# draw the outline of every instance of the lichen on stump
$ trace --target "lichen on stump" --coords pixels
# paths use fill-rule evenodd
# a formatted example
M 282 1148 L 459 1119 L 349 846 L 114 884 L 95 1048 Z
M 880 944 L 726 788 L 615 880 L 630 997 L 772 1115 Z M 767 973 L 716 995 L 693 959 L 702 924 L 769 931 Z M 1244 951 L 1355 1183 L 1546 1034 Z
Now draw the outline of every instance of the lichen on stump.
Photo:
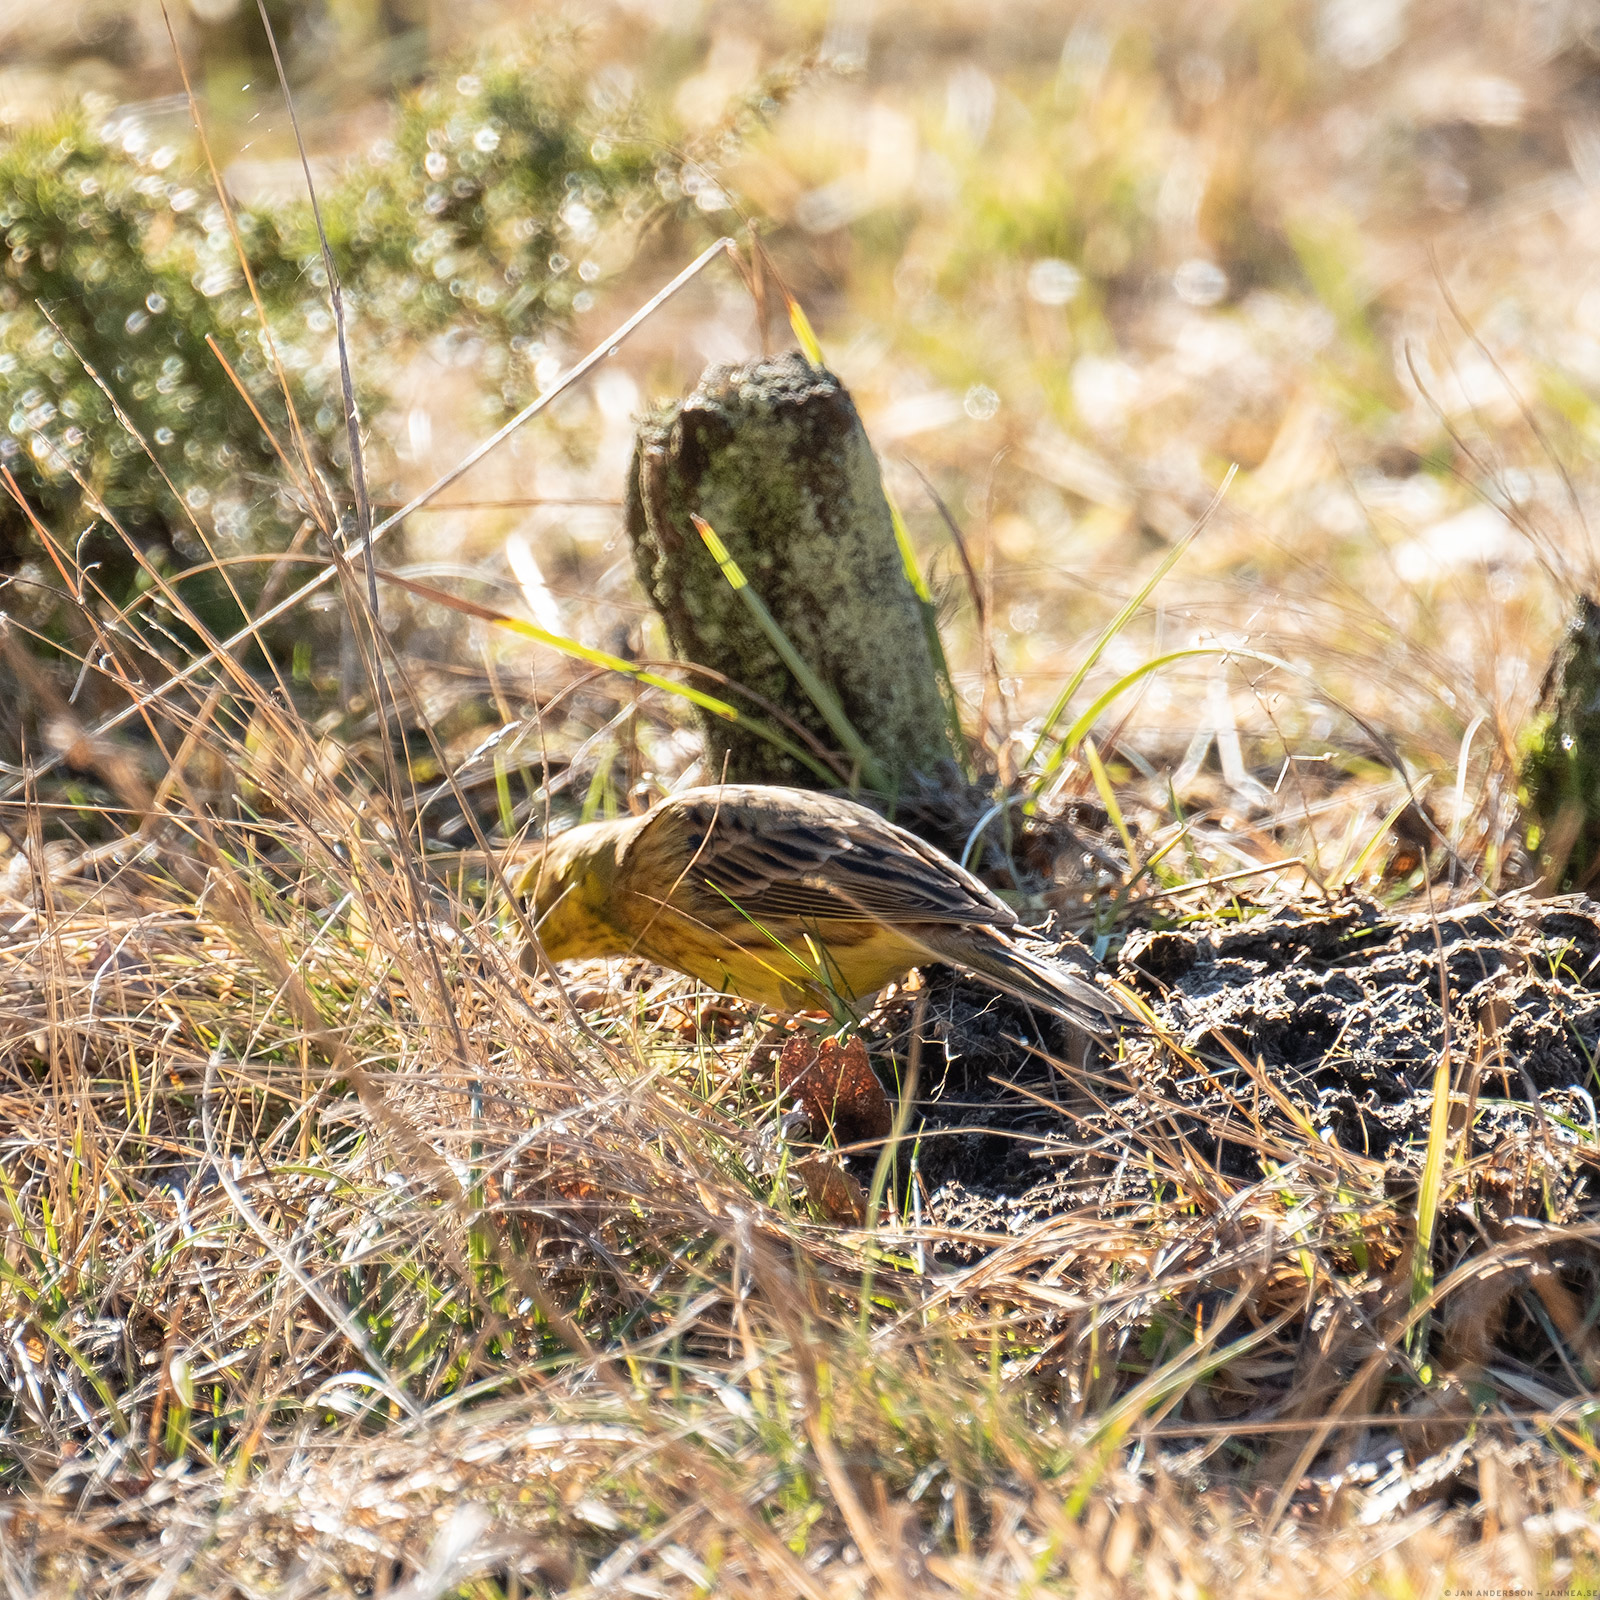
M 1519 787 L 1530 855 L 1539 863 L 1543 886 L 1551 893 L 1563 888 L 1593 889 L 1600 867 L 1600 603 L 1580 594 L 1563 639 L 1554 651 L 1542 688 L 1539 708 L 1525 739 Z
M 714 528 L 789 640 L 837 697 L 850 723 L 897 788 L 919 774 L 933 775 L 951 756 L 944 713 L 918 601 L 904 572 L 874 454 L 849 395 L 837 378 L 794 353 L 739 366 L 709 368 L 693 394 L 642 422 L 628 479 L 626 519 L 639 575 L 680 658 L 714 669 L 780 707 L 832 751 L 838 742 L 707 551 L 690 518 L 696 513 Z M 816 784 L 815 775 L 744 727 L 706 716 L 707 766 L 712 780 Z

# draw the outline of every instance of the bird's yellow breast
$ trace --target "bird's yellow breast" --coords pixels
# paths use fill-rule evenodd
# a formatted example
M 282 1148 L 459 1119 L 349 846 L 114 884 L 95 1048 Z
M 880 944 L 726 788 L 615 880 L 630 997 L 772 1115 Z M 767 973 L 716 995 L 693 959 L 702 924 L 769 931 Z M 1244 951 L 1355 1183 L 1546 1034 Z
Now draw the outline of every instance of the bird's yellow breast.
M 669 907 L 660 912 L 636 946 L 637 953 L 690 974 L 711 987 L 780 1010 L 827 1007 L 835 997 L 853 1005 L 909 972 L 925 956 L 920 947 L 892 929 L 868 922 L 834 922 L 809 929 L 793 924 L 710 928 L 690 915 Z

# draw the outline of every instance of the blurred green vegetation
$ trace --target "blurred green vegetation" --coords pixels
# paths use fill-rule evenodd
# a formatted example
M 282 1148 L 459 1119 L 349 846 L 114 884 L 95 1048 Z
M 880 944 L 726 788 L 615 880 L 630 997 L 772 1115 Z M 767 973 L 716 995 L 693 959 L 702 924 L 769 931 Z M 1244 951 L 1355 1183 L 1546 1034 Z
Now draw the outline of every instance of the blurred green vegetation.
M 0 144 L 0 419 L 0 455 L 34 513 L 89 571 L 107 617 L 146 583 L 115 523 L 157 569 L 179 570 L 284 547 L 304 514 L 274 449 L 207 340 L 214 340 L 284 450 L 294 450 L 291 404 L 318 468 L 337 484 L 347 466 L 336 351 L 324 267 L 308 204 L 236 206 L 233 229 L 193 144 L 158 143 L 137 118 L 96 118 L 81 107 L 45 124 L 25 127 Z M 393 133 L 342 173 L 319 198 L 345 301 L 367 418 L 383 411 L 382 378 L 401 349 L 444 331 L 482 341 L 479 375 L 500 407 L 520 407 L 538 390 L 534 369 L 547 337 L 616 265 L 606 230 L 637 221 L 654 169 L 627 101 L 593 104 L 558 39 L 546 38 L 445 75 L 404 96 Z M 0 501 L 0 565 L 14 577 L 9 608 L 35 629 L 69 628 L 57 574 L 25 514 L 9 496 Z M 243 621 L 229 583 L 248 606 L 268 568 L 258 564 L 183 579 L 182 595 L 213 631 L 229 632 Z M 253 278 L 289 391 L 277 381 L 240 258 Z M 116 419 L 112 395 L 145 444 Z
M 1600 601 L 1580 595 L 1566 634 L 1555 651 L 1542 690 L 1539 710 L 1524 733 L 1519 797 L 1527 824 L 1527 846 L 1550 888 L 1592 890 L 1600 857 Z

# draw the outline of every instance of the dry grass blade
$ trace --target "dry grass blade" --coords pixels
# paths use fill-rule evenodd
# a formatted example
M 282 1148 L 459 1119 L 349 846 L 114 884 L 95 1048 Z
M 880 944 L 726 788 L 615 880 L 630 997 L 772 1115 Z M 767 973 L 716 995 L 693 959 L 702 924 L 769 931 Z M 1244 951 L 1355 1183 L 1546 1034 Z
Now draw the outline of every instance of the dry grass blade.
M 364 452 L 350 363 L 342 285 L 330 245 L 295 104 L 286 75 L 276 33 L 264 1 L 258 0 L 257 9 L 289 117 L 320 249 L 334 323 L 349 462 L 357 521 L 357 544 L 365 550 L 371 539 L 371 509 L 367 492 Z M 369 598 L 375 612 L 377 603 L 375 581 L 370 579 Z
M 1149 1025 L 1100 1055 L 1049 1021 L 930 966 L 858 1020 L 848 1045 L 628 958 L 524 973 L 514 947 L 532 935 L 504 880 L 526 832 L 635 809 L 705 774 L 681 707 L 750 721 L 830 787 L 846 762 L 739 686 L 662 663 L 578 523 L 545 627 L 418 580 L 500 581 L 501 570 L 426 554 L 397 574 L 377 566 L 376 544 L 418 510 L 490 511 L 618 502 L 588 466 L 441 496 L 731 248 L 721 239 L 416 498 L 365 464 L 335 226 L 287 267 L 329 280 L 324 434 L 343 434 L 348 483 L 323 485 L 284 382 L 288 419 L 230 344 L 275 490 L 312 512 L 282 550 L 231 555 L 220 511 L 193 519 L 205 561 L 156 559 L 134 518 L 108 522 L 139 579 L 122 593 L 12 455 L 0 471 L 61 620 L 5 618 L 0 658 L 15 690 L 0 829 L 0 1590 L 20 1596 L 690 1596 L 1274 1595 L 1592 1586 L 1598 1563 L 1599 1137 L 1592 1100 L 1600 914 L 1578 897 L 1455 899 L 1523 872 L 1515 832 L 1516 694 L 1468 682 L 1452 627 L 1511 570 L 1451 569 L 1468 602 L 1371 577 L 1432 553 L 1457 457 L 1487 478 L 1497 461 L 1447 409 L 1396 397 L 1380 329 L 1409 318 L 1283 214 L 1237 231 L 1289 260 L 1099 268 L 1153 238 L 1209 252 L 1268 175 L 1232 171 L 1211 66 L 1269 58 L 1229 30 L 1152 55 L 1081 19 L 1033 105 L 1000 67 L 957 62 L 929 118 L 874 79 L 867 168 L 844 185 L 795 169 L 808 263 L 846 291 L 888 235 L 916 241 L 880 287 L 921 341 L 898 430 L 923 425 L 955 505 L 987 510 L 987 559 L 970 576 L 980 637 L 935 639 L 932 595 L 896 509 L 898 559 L 923 608 L 957 754 L 959 672 L 1042 721 L 1037 739 L 970 750 L 1000 794 L 960 793 L 941 843 L 991 873 L 1019 908 L 1099 931 L 1108 982 Z M 1315 140 L 1343 146 L 1391 70 L 1369 62 L 1329 99 L 1305 91 L 1336 45 L 1330 33 L 1256 103 L 1316 102 Z M 341 682 L 264 630 L 339 582 L 352 661 Z M 453 185 L 500 129 L 418 127 L 419 206 L 479 202 Z M 119 505 L 30 402 L 10 431 L 98 517 Z M 1385 452 L 1329 466 L 1311 337 Z M 698 229 L 721 208 L 716 171 L 652 148 L 643 181 Z M 251 292 L 231 304 L 280 381 L 301 355 L 270 330 L 204 128 L 219 213 Z M 1250 513 L 1197 547 L 1200 466 L 1247 460 Z M 974 158 L 1006 141 L 1046 229 L 994 251 L 993 214 L 1022 215 Z M 1167 756 L 1195 681 L 1219 706 L 1187 789 Z M 840 348 L 868 416 L 898 406 L 906 368 Z M 1427 123 L 1429 148 L 1540 146 L 1530 125 Z M 562 243 L 562 294 L 610 267 L 564 247 L 594 222 L 577 190 L 534 274 Z M 100 356 L 79 390 L 139 439 L 132 385 Z M 630 118 L 602 72 L 581 88 L 612 122 L 572 145 L 571 175 Z M 1027 335 L 1029 389 L 988 390 L 1012 322 Z M 422 601 L 417 650 L 378 614 L 379 583 Z M 929 338 L 969 271 L 983 272 L 983 315 Z M 923 193 L 966 185 L 971 164 L 987 192 L 954 229 Z M 640 363 L 651 384 L 708 331 L 697 319 Z M 247 626 L 204 627 L 194 592 L 231 589 Z M 1449 687 L 1448 715 L 1389 719 L 1390 698 Z M 1387 496 L 1397 536 L 1351 533 L 1338 518 Z M 1471 334 L 1472 353 L 1531 393 L 1498 336 Z M 1058 650 L 1081 624 L 1098 638 L 1063 692 Z M 610 449 L 637 395 L 620 378 L 602 397 Z M 1193 144 L 1206 181 L 1184 207 L 1172 152 Z M 1133 651 L 1135 613 L 1166 583 L 1150 651 Z M 526 662 L 477 649 L 487 628 L 538 644 Z M 183 214 L 152 158 L 153 229 Z M 1013 132 L 1067 119 L 1072 139 L 1023 150 Z M 1437 635 L 1419 644 L 1383 612 L 1415 604 Z M 1200 423 L 1177 418 L 1197 364 L 1209 362 Z M 782 280 L 753 227 L 755 301 Z M 1126 576 L 1143 536 L 1167 541 L 1155 575 Z M 1553 462 L 1558 435 L 1524 406 L 1514 418 Z M 785 287 L 796 339 L 820 365 L 818 337 Z M 822 732 L 875 781 L 847 722 Z M 1436 820 L 1427 785 L 1450 772 L 1455 812 Z M 251 616 L 245 560 L 276 563 Z M 451 332 L 477 313 L 441 276 Z M 473 650 L 432 649 L 466 618 Z M 1006 860 L 977 854 L 1003 818 Z M 887 181 L 902 143 L 912 188 Z

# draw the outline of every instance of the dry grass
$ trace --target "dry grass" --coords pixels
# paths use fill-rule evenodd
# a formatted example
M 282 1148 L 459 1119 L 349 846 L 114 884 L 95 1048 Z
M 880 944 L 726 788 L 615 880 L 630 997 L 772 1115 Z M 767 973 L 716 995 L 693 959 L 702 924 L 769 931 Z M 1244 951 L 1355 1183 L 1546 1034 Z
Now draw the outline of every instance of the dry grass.
M 895 1213 L 874 1233 L 821 1221 L 787 1167 L 770 1094 L 746 1064 L 765 1031 L 743 1012 L 706 1018 L 683 982 L 630 972 L 631 989 L 528 985 L 483 903 L 399 851 L 382 780 L 338 786 L 317 777 L 305 745 L 279 760 L 272 818 L 170 813 L 92 865 L 31 844 L 14 851 L 4 907 L 4 1311 L 11 1499 L 0 1550 L 11 1595 L 640 1593 L 907 1594 L 1389 1592 L 1585 1581 L 1595 1573 L 1590 1320 L 1540 1254 L 1580 1252 L 1592 1226 L 1533 1221 L 1589 1152 L 1538 1139 L 1476 1171 L 1451 1158 L 1442 1187 L 1493 1236 L 1441 1253 L 1432 1347 L 1416 1344 L 1410 1251 L 1416 1197 L 1386 1194 L 1382 1168 L 1317 1145 L 1269 1103 L 1256 1126 L 1283 1163 L 1245 1187 L 1192 1160 L 1170 1111 L 1154 1100 L 1115 1153 L 1161 1168 L 1153 1199 L 1124 1214 L 1066 1213 L 1012 1236 L 954 1241 Z M 1562 1336 L 1508 1356 L 1501 1330 L 1540 1304 Z M 982 1247 L 970 1266 L 952 1265 L 951 1244 Z
M 666 698 L 543 665 L 511 757 L 431 727 L 462 681 L 391 648 L 357 570 L 339 581 L 364 710 L 334 733 L 294 711 L 294 694 L 223 663 L 150 705 L 136 753 L 86 728 L 51 679 L 8 657 L 50 751 L 115 800 L 121 831 L 103 845 L 74 842 L 105 810 L 28 774 L 5 806 L 0 909 L 0 1198 L 4 1198 L 0 1578 L 8 1595 L 603 1595 L 1438 1594 L 1451 1588 L 1581 1588 L 1600 1579 L 1592 1140 L 1548 1124 L 1473 1161 L 1445 1094 L 1493 1033 L 1454 1041 L 1419 1182 L 1327 1146 L 1247 1059 L 1254 1097 L 1238 1109 L 1266 1176 L 1245 1184 L 1209 1166 L 1151 1080 L 1211 1068 L 1157 1035 L 1105 1070 L 1139 1111 L 1108 1137 L 1106 1156 L 1150 1177 L 1134 1204 L 1069 1212 L 991 1237 L 950 1237 L 891 1185 L 876 1229 L 814 1209 L 757 1053 L 771 1042 L 764 1019 L 628 965 L 531 983 L 508 957 L 519 933 L 497 879 L 519 829 L 570 803 L 623 804 L 685 775 L 695 742 Z M 972 714 L 1001 770 L 1019 771 L 1059 682 L 1063 638 L 1114 611 L 1095 586 L 1137 587 L 1129 541 L 1178 535 L 1252 436 L 1250 471 L 1184 577 L 1176 642 L 1157 608 L 1116 637 L 1068 717 L 1161 650 L 1226 642 L 1190 685 L 1112 703 L 1095 734 L 1109 761 L 1067 750 L 1051 794 L 1125 814 L 1050 901 L 1108 942 L 1127 908 L 1238 917 L 1289 893 L 1362 883 L 1391 898 L 1463 898 L 1522 876 L 1511 808 L 1517 727 L 1555 600 L 1532 553 L 1559 546 L 1562 583 L 1586 560 L 1580 516 L 1545 469 L 1507 500 L 1492 559 L 1407 578 L 1444 515 L 1545 457 L 1527 415 L 1469 385 L 1437 411 L 1374 353 L 1406 306 L 1361 251 L 1399 224 L 1376 206 L 1361 237 L 1300 246 L 1311 286 L 1220 310 L 1144 302 L 1117 269 L 1062 327 L 1016 290 L 1021 259 L 1067 246 L 1021 239 L 995 271 L 953 258 L 967 223 L 1025 211 L 1010 191 L 919 216 L 903 290 L 870 236 L 855 251 L 820 229 L 808 259 L 852 292 L 823 333 L 873 418 L 908 372 L 937 396 L 992 379 L 1008 404 L 934 455 L 980 535 L 991 619 L 1043 604 L 1046 625 L 958 630 Z M 1108 250 L 1117 196 L 1198 142 L 1240 195 L 1305 190 L 1327 104 L 1271 102 L 1291 161 L 1252 169 L 1227 118 L 1187 134 L 1159 106 L 1165 66 L 1135 52 L 1069 104 L 1061 139 L 1133 172 L 1082 225 Z M 1444 318 L 1435 372 L 1485 369 L 1471 330 L 1508 280 L 1525 301 L 1585 260 L 1585 196 L 1533 272 L 1481 253 L 1463 326 Z M 103 677 L 162 662 L 182 594 L 161 580 L 116 624 L 86 605 L 84 658 Z M 827 177 L 825 100 L 756 157 L 750 186 L 780 216 Z M 1069 449 L 1059 376 L 1114 334 L 1142 348 L 1136 375 L 1084 366 L 1080 390 L 1116 380 L 1120 418 Z M 568 626 L 595 635 L 626 611 L 600 545 L 572 536 Z M 1008 99 L 988 159 L 1017 187 L 1055 182 Z M 1346 316 L 1314 361 L 1294 315 L 1322 295 Z M 1508 315 L 1490 337 L 1534 354 L 1513 376 L 1548 394 L 1554 369 Z M 1411 92 L 1396 66 L 1366 80 L 1363 116 Z M 997 444 L 1030 463 L 1024 487 L 991 491 Z M 1448 797 L 1427 825 L 1406 803 L 1420 773 Z M 457 769 L 496 799 L 421 797 Z M 1045 86 L 1020 73 L 1016 103 L 1036 115 L 1075 56 Z M 863 320 L 900 340 L 894 362 L 852 337 Z M 970 187 L 984 180 L 976 151 L 939 151 Z M 1454 428 L 1461 450 L 1435 475 L 1421 465 Z M 1583 438 L 1590 411 L 1568 395 L 1566 444 Z M 562 465 L 545 491 L 603 488 Z M 1051 547 L 1070 525 L 1079 539 L 1070 574 Z M 903 87 L 858 91 L 906 114 Z M 481 651 L 492 694 L 510 658 Z
M 1455 1219 L 1418 1271 L 1416 1186 L 1322 1142 L 1262 1076 L 1229 1136 L 1256 1145 L 1266 1176 L 1241 1184 L 1197 1155 L 1190 1121 L 1151 1084 L 1206 1065 L 1157 1035 L 1107 1072 L 1138 1110 L 1113 1119 L 1105 1156 L 1150 1176 L 1125 1206 L 1069 1211 L 986 1237 L 919 1224 L 915 1192 L 890 1189 L 876 1229 L 814 1212 L 756 1052 L 770 1037 L 762 1020 L 648 971 L 602 969 L 568 990 L 519 975 L 493 851 L 427 853 L 402 728 L 425 732 L 421 691 L 371 620 L 364 584 L 345 568 L 341 588 L 378 712 L 336 752 L 271 689 L 224 667 L 149 708 L 160 781 L 53 703 L 52 738 L 122 799 L 127 836 L 89 851 L 68 850 L 51 807 L 29 793 L 11 805 L 5 912 L 4 1368 L 12 1393 L 5 1437 L 14 1497 L 2 1536 L 13 1594 L 673 1593 L 958 1594 L 1357 1591 L 1586 1580 L 1593 1567 L 1592 1269 L 1582 1183 L 1592 1148 L 1548 1126 L 1474 1164 L 1457 1140 L 1434 1144 L 1433 1207 Z M 1246 833 L 1191 821 L 1168 893 L 1241 914 L 1225 872 Z M 582 751 L 564 688 L 544 718 L 546 779 Z M 1396 883 L 1415 870 L 1387 846 L 1346 864 Z M 1128 899 L 1136 864 L 1106 846 L 1110 896 Z M 655 693 L 634 714 L 669 742 L 670 706 Z

